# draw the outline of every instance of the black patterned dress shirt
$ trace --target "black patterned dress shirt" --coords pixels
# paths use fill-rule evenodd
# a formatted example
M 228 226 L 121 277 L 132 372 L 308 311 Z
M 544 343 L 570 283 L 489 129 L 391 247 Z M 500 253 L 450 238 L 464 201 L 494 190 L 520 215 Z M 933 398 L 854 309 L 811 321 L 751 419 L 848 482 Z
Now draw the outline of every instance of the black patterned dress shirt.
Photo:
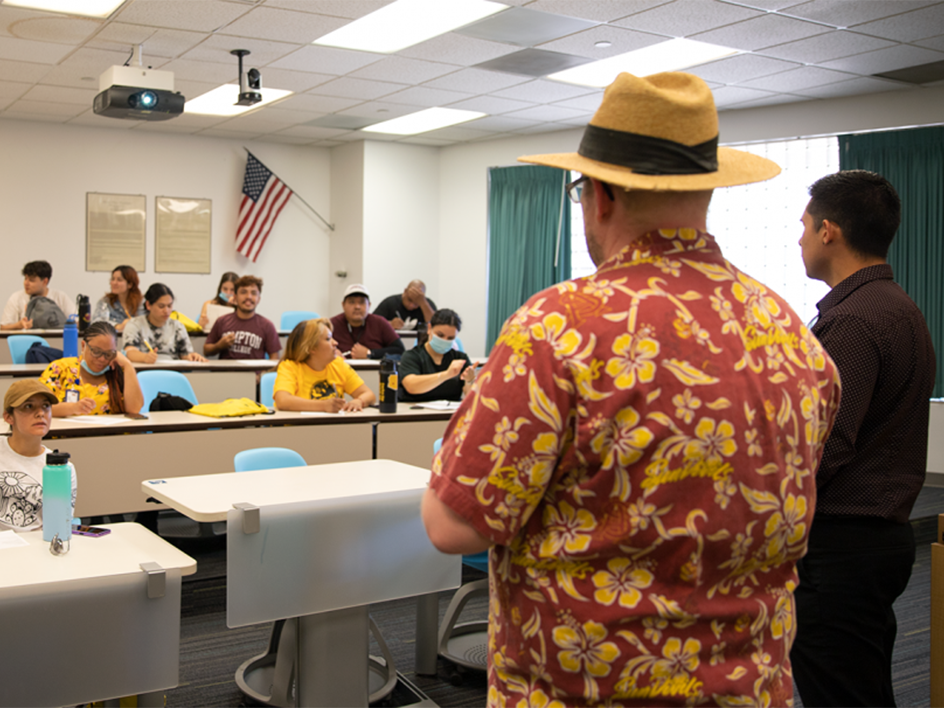
M 883 264 L 863 268 L 839 283 L 817 305 L 820 317 L 811 329 L 838 366 L 842 385 L 841 405 L 817 472 L 817 516 L 865 516 L 882 518 L 901 523 L 907 522 L 912 507 L 925 479 L 930 400 L 935 378 L 936 361 L 930 334 L 921 311 L 893 278 L 891 265 Z

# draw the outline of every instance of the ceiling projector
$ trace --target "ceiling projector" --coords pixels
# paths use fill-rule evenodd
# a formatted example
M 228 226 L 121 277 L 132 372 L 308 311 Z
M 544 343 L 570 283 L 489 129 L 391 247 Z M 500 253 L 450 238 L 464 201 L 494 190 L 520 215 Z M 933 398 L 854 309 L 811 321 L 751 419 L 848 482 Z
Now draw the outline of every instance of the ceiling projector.
M 100 92 L 95 98 L 93 104 L 94 113 L 112 118 L 154 121 L 167 120 L 183 113 L 186 98 L 174 90 L 174 72 L 155 70 L 129 66 L 113 66 L 100 76 Z

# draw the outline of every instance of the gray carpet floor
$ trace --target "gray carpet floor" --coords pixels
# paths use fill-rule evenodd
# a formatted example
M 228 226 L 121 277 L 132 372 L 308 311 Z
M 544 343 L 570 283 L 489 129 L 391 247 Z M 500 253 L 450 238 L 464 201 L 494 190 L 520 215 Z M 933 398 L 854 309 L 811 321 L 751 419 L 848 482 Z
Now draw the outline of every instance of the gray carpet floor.
M 167 706 L 237 706 L 250 705 L 234 683 L 234 672 L 244 660 L 265 650 L 269 636 L 269 625 L 229 630 L 225 621 L 225 540 L 203 540 L 178 543 L 183 549 L 198 560 L 198 572 L 185 581 L 182 600 L 181 627 L 180 685 L 166 694 Z M 913 574 L 908 587 L 895 606 L 899 627 L 893 666 L 896 697 L 899 706 L 928 706 L 930 692 L 930 544 L 936 539 L 936 514 L 944 512 L 944 489 L 924 488 L 912 515 L 918 548 Z M 414 639 L 415 601 L 403 600 L 372 606 L 371 614 L 383 633 L 400 671 L 440 706 L 480 706 L 485 704 L 486 686 L 484 675 L 472 672 L 457 673 L 451 665 L 440 659 L 437 677 L 417 676 L 414 670 Z M 487 617 L 487 604 L 484 600 L 468 605 L 463 618 L 479 621 Z M 386 705 L 401 705 L 406 695 L 397 690 L 387 701 Z M 443 593 L 440 598 L 440 617 L 444 614 L 451 593 Z M 464 573 L 464 580 L 484 576 L 468 568 Z

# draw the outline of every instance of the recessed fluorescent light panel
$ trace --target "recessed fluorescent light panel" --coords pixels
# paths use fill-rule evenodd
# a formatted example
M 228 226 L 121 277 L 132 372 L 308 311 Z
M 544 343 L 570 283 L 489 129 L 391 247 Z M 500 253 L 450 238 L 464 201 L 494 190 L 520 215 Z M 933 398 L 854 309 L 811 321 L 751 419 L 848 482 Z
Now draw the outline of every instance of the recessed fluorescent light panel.
M 393 53 L 507 9 L 507 5 L 489 0 L 397 0 L 374 12 L 364 16 L 314 41 L 313 44 L 378 53 Z
M 605 87 L 612 83 L 621 72 L 628 72 L 638 76 L 644 76 L 659 72 L 676 71 L 706 63 L 737 54 L 741 50 L 685 39 L 674 39 L 669 41 L 583 65 L 548 75 L 546 78 L 562 82 L 597 88 Z
M 486 113 L 446 108 L 434 107 L 379 123 L 363 128 L 362 131 L 402 135 L 412 135 L 447 127 L 483 117 Z
M 257 91 L 262 94 L 262 101 L 250 106 L 234 105 L 239 98 L 240 88 L 238 84 L 227 84 L 212 90 L 185 103 L 185 113 L 224 116 L 234 116 L 256 109 L 292 94 L 291 91 L 268 88 L 262 88 Z
M 125 0 L 3 0 L 3 4 L 8 5 L 72 15 L 78 15 L 103 18 L 111 15 Z

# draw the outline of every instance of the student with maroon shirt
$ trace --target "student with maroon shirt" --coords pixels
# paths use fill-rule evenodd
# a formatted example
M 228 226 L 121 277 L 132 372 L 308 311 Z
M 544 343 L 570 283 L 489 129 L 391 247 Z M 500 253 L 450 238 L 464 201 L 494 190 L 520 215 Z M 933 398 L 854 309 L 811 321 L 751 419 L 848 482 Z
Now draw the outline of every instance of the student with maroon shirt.
M 255 312 L 261 297 L 263 280 L 251 275 L 245 275 L 236 280 L 236 312 L 218 317 L 207 337 L 204 347 L 204 353 L 208 356 L 219 353 L 219 359 L 263 359 L 267 352 L 272 359 L 277 359 L 281 349 L 278 333 L 271 321 Z
M 370 297 L 366 287 L 360 284 L 352 284 L 345 291 L 342 303 L 343 312 L 331 318 L 334 339 L 338 342 L 338 349 L 344 357 L 355 359 L 382 359 L 389 354 L 398 358 L 404 351 L 404 345 L 390 323 L 382 317 L 369 313 Z

